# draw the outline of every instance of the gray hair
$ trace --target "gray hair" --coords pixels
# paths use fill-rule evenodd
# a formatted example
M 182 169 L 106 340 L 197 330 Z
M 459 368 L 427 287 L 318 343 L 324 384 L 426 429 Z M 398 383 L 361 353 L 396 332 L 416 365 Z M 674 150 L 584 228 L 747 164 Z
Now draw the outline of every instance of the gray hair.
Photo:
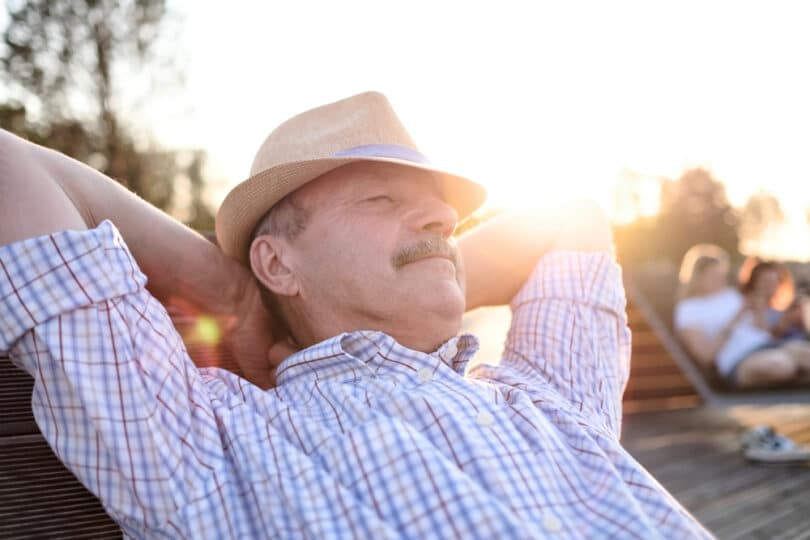
M 254 229 L 250 239 L 251 243 L 257 236 L 266 235 L 281 236 L 289 239 L 293 239 L 305 229 L 309 218 L 309 213 L 295 199 L 295 191 L 285 196 L 270 208 L 267 212 L 259 221 Z

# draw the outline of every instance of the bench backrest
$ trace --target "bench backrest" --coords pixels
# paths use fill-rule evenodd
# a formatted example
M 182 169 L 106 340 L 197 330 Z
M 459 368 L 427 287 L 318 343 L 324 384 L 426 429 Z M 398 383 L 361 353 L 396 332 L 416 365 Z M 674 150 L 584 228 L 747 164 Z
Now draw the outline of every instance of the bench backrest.
M 14 366 L 9 359 L 0 357 L 0 538 L 91 538 L 96 539 L 121 538 L 121 531 L 104 511 L 98 499 L 85 489 L 56 457 L 38 430 L 31 412 L 31 397 L 33 380 L 28 374 Z

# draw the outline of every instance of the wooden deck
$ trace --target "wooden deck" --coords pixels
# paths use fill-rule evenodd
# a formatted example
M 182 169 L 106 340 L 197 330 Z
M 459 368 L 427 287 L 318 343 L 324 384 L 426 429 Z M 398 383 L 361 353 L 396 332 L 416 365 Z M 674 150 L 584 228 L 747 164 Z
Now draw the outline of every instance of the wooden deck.
M 736 539 L 779 540 L 810 539 L 810 464 L 795 466 L 768 466 L 751 464 L 743 458 L 739 448 L 739 436 L 746 428 L 760 424 L 769 424 L 800 442 L 810 445 L 810 405 L 778 406 L 737 407 L 725 410 L 702 407 L 687 409 L 629 414 L 624 417 L 623 444 L 693 515 L 720 539 Z

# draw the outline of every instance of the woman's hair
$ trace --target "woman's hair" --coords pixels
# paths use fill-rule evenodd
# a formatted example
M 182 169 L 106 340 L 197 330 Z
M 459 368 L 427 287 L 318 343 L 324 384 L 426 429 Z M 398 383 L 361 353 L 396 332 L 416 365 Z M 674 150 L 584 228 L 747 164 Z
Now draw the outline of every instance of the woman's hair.
M 744 294 L 748 294 L 755 290 L 757 282 L 764 273 L 770 271 L 777 271 L 779 275 L 779 286 L 773 296 L 769 301 L 771 308 L 779 310 L 785 310 L 793 300 L 795 295 L 795 284 L 789 269 L 783 264 L 773 261 L 763 261 L 754 257 L 749 257 L 743 264 L 740 269 L 739 275 L 740 291 Z
M 698 285 L 699 279 L 706 269 L 717 264 L 724 264 L 727 268 L 729 264 L 729 257 L 725 250 L 716 245 L 708 244 L 697 244 L 688 250 L 684 256 L 681 265 L 679 274 L 680 287 L 678 297 L 679 301 L 699 294 Z

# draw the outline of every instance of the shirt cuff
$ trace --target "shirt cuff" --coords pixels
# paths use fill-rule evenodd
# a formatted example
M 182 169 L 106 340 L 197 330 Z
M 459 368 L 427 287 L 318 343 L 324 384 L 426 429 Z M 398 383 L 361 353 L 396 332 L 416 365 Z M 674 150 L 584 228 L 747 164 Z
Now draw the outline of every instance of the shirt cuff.
M 66 231 L 23 240 L 0 247 L 0 353 L 7 353 L 16 341 L 27 332 L 49 319 L 74 310 L 137 291 L 146 285 L 146 277 L 140 270 L 115 226 L 106 220 L 94 229 L 83 231 Z
M 510 303 L 513 312 L 525 304 L 543 300 L 556 299 L 584 303 L 598 308 L 620 313 L 624 312 L 626 304 L 620 268 L 611 255 L 605 252 L 592 252 L 556 251 L 545 254 L 540 260 L 527 281 Z

